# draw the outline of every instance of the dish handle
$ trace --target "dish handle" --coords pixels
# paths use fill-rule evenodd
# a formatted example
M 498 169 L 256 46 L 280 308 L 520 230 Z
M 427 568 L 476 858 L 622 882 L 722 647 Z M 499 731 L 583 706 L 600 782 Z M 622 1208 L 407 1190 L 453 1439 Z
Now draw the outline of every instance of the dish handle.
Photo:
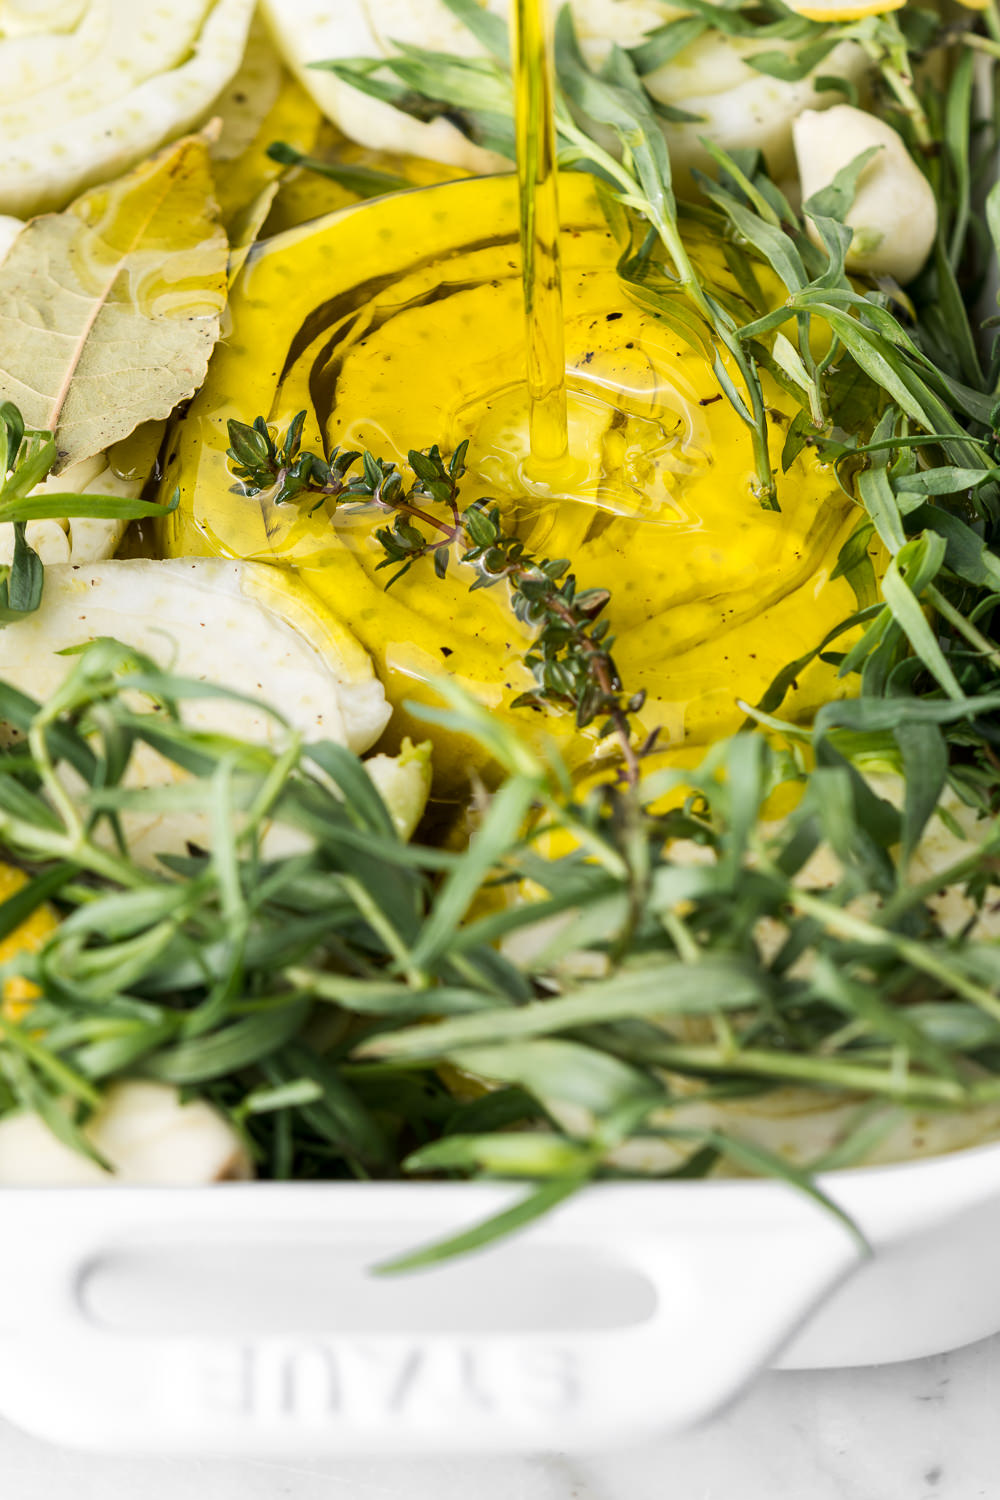
M 647 1192 L 585 1195 L 540 1225 L 491 1249 L 419 1273 L 373 1276 L 371 1264 L 469 1221 L 478 1205 L 429 1184 L 426 1189 L 330 1187 L 314 1197 L 256 1197 L 253 1190 L 26 1190 L 0 1245 L 0 1412 L 37 1435 L 88 1449 L 252 1454 L 600 1449 L 687 1427 L 725 1405 L 776 1353 L 811 1311 L 860 1261 L 857 1245 L 837 1221 L 791 1195 L 779 1218 L 690 1220 L 685 1211 L 651 1224 Z M 491 1209 L 510 1201 L 505 1188 L 490 1185 Z

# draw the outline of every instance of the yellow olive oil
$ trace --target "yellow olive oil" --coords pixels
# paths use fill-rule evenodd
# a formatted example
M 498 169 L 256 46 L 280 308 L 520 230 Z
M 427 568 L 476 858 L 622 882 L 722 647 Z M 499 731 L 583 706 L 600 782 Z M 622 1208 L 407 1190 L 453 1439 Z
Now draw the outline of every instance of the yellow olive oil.
M 560 245 L 560 222 L 554 110 L 553 42 L 548 0 L 512 0 L 512 60 L 514 73 L 515 117 L 529 408 L 530 468 L 537 478 L 555 477 L 567 461 L 568 443 L 564 321 Z
M 167 554 L 223 553 L 292 568 L 369 650 L 395 711 L 386 743 L 433 735 L 437 794 L 463 796 L 470 772 L 493 776 L 483 751 L 461 735 L 409 715 L 411 703 L 440 704 L 437 683 L 445 674 L 524 735 L 558 743 L 574 771 L 588 772 L 601 750 L 595 724 L 580 732 L 566 712 L 535 714 L 512 704 L 534 682 L 523 661 L 534 630 L 514 617 L 505 587 L 469 592 L 476 568 L 453 560 L 443 580 L 425 558 L 388 590 L 370 509 L 273 503 L 241 492 L 226 456 L 228 418 L 249 422 L 259 414 L 282 432 L 298 411 L 307 412 L 303 445 L 314 450 L 364 449 L 405 466 L 408 450 L 438 443 L 446 454 L 471 438 L 462 503 L 489 498 L 532 552 L 571 559 L 580 588 L 610 588 L 615 662 L 630 690 L 647 692 L 638 733 L 658 728 L 664 753 L 684 757 L 737 728 L 789 659 L 809 653 L 854 607 L 854 594 L 836 564 L 858 514 L 830 468 L 806 447 L 778 477 L 782 513 L 763 511 L 754 496 L 755 469 L 744 423 L 718 390 L 710 343 L 703 350 L 622 291 L 617 269 L 621 249 L 588 175 L 577 173 L 561 181 L 563 287 L 571 454 L 584 479 L 524 482 L 527 429 L 518 201 L 511 176 L 480 178 L 384 198 L 274 237 L 254 253 L 232 291 L 232 333 L 216 352 L 207 380 L 169 442 L 161 495 L 181 502 L 161 528 Z M 686 230 L 687 250 L 705 283 L 722 299 L 740 295 L 719 238 L 694 224 Z M 801 672 L 782 712 L 806 718 L 819 703 L 848 690 L 832 666 L 817 660 Z M 777 445 L 799 406 L 768 376 L 764 386 Z M 761 293 L 777 308 L 787 295 L 776 275 L 760 267 Z

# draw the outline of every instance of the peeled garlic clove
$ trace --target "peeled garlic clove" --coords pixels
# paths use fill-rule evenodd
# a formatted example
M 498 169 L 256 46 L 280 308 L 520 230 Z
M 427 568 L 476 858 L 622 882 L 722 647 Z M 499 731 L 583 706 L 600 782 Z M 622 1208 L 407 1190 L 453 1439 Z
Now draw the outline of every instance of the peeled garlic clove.
M 369 757 L 363 764 L 387 808 L 400 839 L 407 841 L 411 838 L 424 812 L 430 791 L 432 777 L 430 741 L 425 741 L 415 746 L 405 737 L 400 754 L 396 756 L 380 754 Z
M 0 1120 L 0 1184 L 63 1186 L 110 1183 L 117 1181 L 151 1184 L 192 1185 L 253 1177 L 253 1169 L 244 1144 L 225 1118 L 203 1099 L 181 1103 L 179 1091 L 171 1085 L 141 1080 L 124 1080 L 110 1085 L 100 1107 L 85 1127 L 84 1134 L 112 1169 L 111 1173 L 58 1139 L 39 1115 L 24 1111 Z
M 883 121 L 853 106 L 839 105 L 822 113 L 807 110 L 794 122 L 793 135 L 803 200 L 832 183 L 836 174 L 867 149 L 880 148 L 861 173 L 853 204 L 845 220 L 855 231 L 846 262 L 848 269 L 876 276 L 891 276 L 904 285 L 919 273 L 933 245 L 937 228 L 937 207 L 932 188 L 911 157 L 899 134 Z M 815 243 L 822 243 L 810 221 L 809 232 Z
M 753 38 L 733 37 L 709 30 L 671 59 L 642 78 L 653 99 L 682 110 L 693 117 L 690 121 L 661 121 L 679 187 L 683 190 L 688 169 L 698 168 L 714 176 L 718 172 L 704 142 L 711 141 L 729 152 L 740 148 L 760 150 L 773 177 L 787 176 L 793 169 L 792 129 L 795 119 L 805 110 L 827 111 L 839 97 L 816 87 L 817 75 L 828 75 L 846 81 L 861 81 L 870 66 L 863 50 L 853 42 L 840 43 L 816 68 L 801 78 L 781 79 L 755 69 L 749 60 L 761 47 Z M 591 66 L 600 66 L 617 34 L 612 21 L 600 42 L 581 39 L 581 45 Z M 797 48 L 794 42 L 775 39 L 768 49 L 792 56 Z
M 108 1087 L 102 1105 L 85 1128 L 88 1138 L 113 1169 L 116 1176 L 126 1181 L 169 1184 L 193 1184 L 251 1178 L 254 1173 L 243 1142 L 222 1114 L 202 1098 L 181 1102 L 178 1089 L 170 1085 L 146 1080 L 123 1080 Z
M 94 1161 L 63 1143 L 49 1128 L 40 1115 L 30 1112 L 22 1112 L 8 1115 L 0 1121 L 0 1185 L 67 1186 L 100 1184 L 111 1180 L 108 1174 Z

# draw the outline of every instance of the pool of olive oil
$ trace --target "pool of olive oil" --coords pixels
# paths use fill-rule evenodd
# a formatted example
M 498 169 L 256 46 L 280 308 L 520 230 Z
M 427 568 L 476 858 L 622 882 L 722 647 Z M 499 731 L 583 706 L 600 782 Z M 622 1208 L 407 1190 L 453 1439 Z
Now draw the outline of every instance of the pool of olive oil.
M 852 606 L 849 585 L 828 576 L 853 523 L 851 504 L 807 449 L 796 458 L 783 490 L 782 515 L 762 512 L 753 495 L 754 471 L 742 420 L 719 393 L 710 357 L 623 289 L 617 270 L 621 247 L 587 174 L 556 175 L 553 43 L 547 0 L 512 0 L 519 171 L 380 199 L 269 239 L 257 250 L 232 291 L 233 336 L 224 342 L 169 454 L 161 494 L 182 493 L 165 545 L 172 555 L 217 552 L 290 566 L 365 645 L 393 704 L 392 743 L 429 733 L 407 704 L 440 702 L 438 681 L 446 673 L 502 721 L 559 744 L 572 770 L 592 768 L 597 729 L 577 732 L 571 717 L 555 713 L 536 724 L 514 703 L 532 681 L 523 660 L 533 627 L 513 615 L 504 589 L 469 591 L 474 569 L 457 561 L 435 580 L 426 559 L 387 589 L 370 512 L 266 505 L 235 488 L 226 453 L 226 421 L 263 415 L 280 430 L 305 410 L 307 448 L 366 450 L 404 466 L 409 451 L 438 443 L 445 454 L 471 440 L 461 503 L 494 502 L 529 553 L 570 559 L 579 587 L 614 590 L 615 659 L 629 688 L 648 693 L 644 727 L 659 726 L 663 748 L 684 754 L 740 727 L 740 699 L 758 700 L 790 656 L 804 655 Z M 488 755 L 459 733 L 434 730 L 437 793 L 464 797 L 471 770 L 493 775 Z M 693 224 L 688 248 L 708 284 L 728 296 L 740 292 L 716 236 Z M 821 664 L 796 690 L 794 712 L 805 714 L 830 685 L 815 683 Z M 785 291 L 772 277 L 775 306 Z

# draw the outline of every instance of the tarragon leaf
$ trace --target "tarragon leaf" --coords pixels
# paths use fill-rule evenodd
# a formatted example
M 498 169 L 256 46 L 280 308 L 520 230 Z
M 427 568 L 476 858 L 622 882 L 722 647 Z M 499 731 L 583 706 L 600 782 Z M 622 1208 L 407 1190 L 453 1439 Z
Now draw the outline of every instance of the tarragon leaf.
M 486 50 L 506 65 L 510 63 L 510 50 L 507 28 L 502 18 L 483 10 L 476 0 L 443 0 L 446 7 L 467 27 Z
M 125 437 L 145 420 L 165 418 L 179 401 L 192 395 L 203 381 L 226 299 L 227 239 L 218 223 L 206 140 L 197 135 L 181 140 L 111 185 L 89 191 L 60 214 L 45 215 L 31 222 L 21 233 L 0 268 L 0 397 L 17 403 L 27 426 L 52 431 L 57 446 L 56 473 Z

